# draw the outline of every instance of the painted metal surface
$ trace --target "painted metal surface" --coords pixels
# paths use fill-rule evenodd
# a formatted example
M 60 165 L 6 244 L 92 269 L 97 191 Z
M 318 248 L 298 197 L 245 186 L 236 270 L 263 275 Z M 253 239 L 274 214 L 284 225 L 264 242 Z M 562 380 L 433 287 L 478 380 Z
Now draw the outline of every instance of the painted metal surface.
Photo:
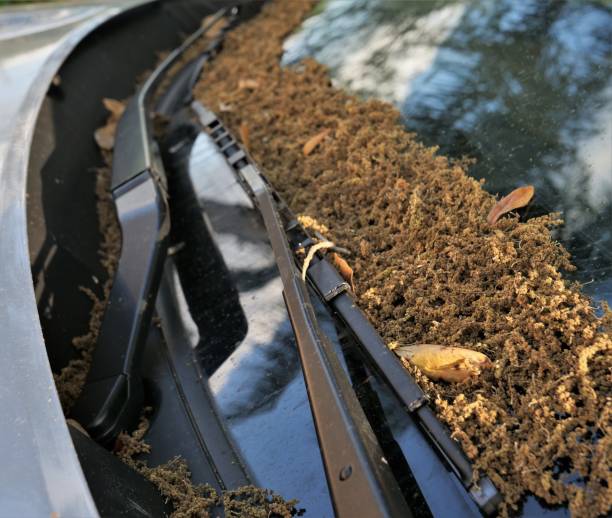
M 26 181 L 31 142 L 38 113 L 49 85 L 62 63 L 84 37 L 111 17 L 145 2 L 133 1 L 59 5 L 55 7 L 10 9 L 0 10 L 0 155 L 0 309 L 0 366 L 2 370 L 0 388 L 0 455 L 6 468 L 0 475 L 0 498 L 3 516 L 50 516 L 52 512 L 62 516 L 98 516 L 67 429 L 50 368 L 41 331 L 31 276 L 27 239 L 26 214 Z

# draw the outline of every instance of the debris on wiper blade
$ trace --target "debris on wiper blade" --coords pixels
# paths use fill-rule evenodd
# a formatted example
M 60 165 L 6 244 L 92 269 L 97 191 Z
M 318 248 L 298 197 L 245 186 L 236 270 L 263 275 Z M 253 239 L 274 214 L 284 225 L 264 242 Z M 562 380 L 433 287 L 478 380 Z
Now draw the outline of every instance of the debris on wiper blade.
M 335 509 L 339 516 L 412 516 L 410 511 L 392 474 L 370 426 L 327 338 L 320 330 L 306 286 L 300 277 L 277 207 L 278 198 L 245 153 L 212 113 L 194 102 L 194 108 L 200 115 L 204 125 L 237 174 L 258 207 L 268 233 L 283 285 L 283 294 L 295 336 L 330 491 Z
M 501 501 L 501 496 L 489 478 L 481 477 L 476 485 L 474 481 L 472 466 L 458 443 L 454 441 L 429 406 L 427 397 L 391 350 L 384 343 L 365 315 L 357 306 L 349 285 L 325 257 L 314 257 L 306 273 L 308 281 L 352 333 L 361 348 L 369 358 L 375 368 L 405 407 L 414 417 L 479 507 L 485 514 L 493 514 Z M 289 248 L 290 242 L 294 252 L 316 243 L 257 168 L 252 160 L 216 116 L 199 102 L 193 102 L 192 106 L 205 130 L 233 168 L 239 180 L 253 199 L 260 211 L 268 232 L 283 281 L 287 306 L 297 339 L 315 421 L 319 423 L 316 405 L 324 404 L 317 400 L 321 393 L 313 394 L 310 378 L 313 374 L 304 356 L 309 347 L 321 347 L 325 342 L 320 333 L 309 302 L 305 284 L 300 279 L 299 272 L 294 263 L 299 261 Z M 334 454 L 321 442 L 322 456 Z M 337 496 L 332 485 L 332 496 L 337 506 Z M 348 383 L 343 374 L 341 378 L 344 383 Z M 349 385 L 350 394 L 354 399 L 354 394 Z M 328 470 L 328 479 L 333 480 Z

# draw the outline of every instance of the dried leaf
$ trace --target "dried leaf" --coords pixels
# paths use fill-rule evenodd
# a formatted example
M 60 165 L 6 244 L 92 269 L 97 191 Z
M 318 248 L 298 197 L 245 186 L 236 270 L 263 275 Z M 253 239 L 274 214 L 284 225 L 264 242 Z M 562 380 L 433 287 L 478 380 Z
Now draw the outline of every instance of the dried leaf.
M 303 148 L 303 152 L 304 156 L 307 156 L 326 138 L 330 131 L 329 129 L 325 129 L 312 137 L 304 144 Z
M 238 88 L 242 90 L 243 89 L 248 89 L 253 90 L 258 88 L 259 87 L 259 83 L 257 80 L 253 79 L 240 79 L 238 83 Z
M 461 382 L 466 380 L 470 377 L 479 375 L 482 369 L 493 366 L 488 357 L 479 352 L 463 348 L 430 344 L 421 344 L 419 345 L 398 347 L 393 350 L 397 355 L 408 360 L 432 380 L 441 380 L 451 382 Z
M 122 102 L 114 99 L 108 98 L 103 98 L 102 102 L 107 110 L 112 113 L 112 115 L 118 119 L 123 113 L 125 109 L 125 104 Z
M 353 279 L 353 270 L 345 260 L 336 253 L 332 253 L 331 256 L 334 265 L 338 270 L 341 275 L 346 282 L 350 284 L 352 291 L 355 292 L 355 289 Z
M 249 135 L 249 129 L 246 123 L 245 122 L 241 122 L 239 129 L 239 131 L 242 143 L 244 147 L 248 150 L 250 146 Z
M 502 215 L 512 210 L 526 206 L 532 198 L 534 194 L 534 187 L 531 185 L 527 185 L 516 189 L 509 194 L 498 201 L 488 214 L 487 221 L 490 225 L 494 225 Z
M 220 101 L 219 104 L 219 111 L 222 112 L 228 112 L 232 111 L 232 106 L 223 102 Z
M 114 139 L 116 124 L 109 123 L 105 126 L 98 128 L 94 133 L 94 138 L 97 144 L 101 149 L 109 151 L 113 149 L 114 145 Z

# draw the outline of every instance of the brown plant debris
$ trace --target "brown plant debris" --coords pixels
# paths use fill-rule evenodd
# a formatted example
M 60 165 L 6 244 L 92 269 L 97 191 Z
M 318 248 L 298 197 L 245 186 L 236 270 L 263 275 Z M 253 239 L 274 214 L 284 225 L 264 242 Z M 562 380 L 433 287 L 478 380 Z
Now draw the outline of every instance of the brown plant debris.
M 464 348 L 429 344 L 421 344 L 412 346 L 396 347 L 392 350 L 402 359 L 410 362 L 432 380 L 440 380 L 450 382 L 463 382 L 471 377 L 479 375 L 483 369 L 492 367 L 491 363 L 487 356 L 479 352 Z
M 304 156 L 309 156 L 320 143 L 329 135 L 330 131 L 329 128 L 318 133 L 307 140 L 303 147 L 303 152 Z
M 126 107 L 125 103 L 114 99 L 104 98 L 103 103 L 105 107 L 110 113 L 110 114 L 105 125 L 97 129 L 94 133 L 94 139 L 101 150 L 108 152 L 112 150 L 114 146 L 114 140 L 117 124 Z
M 314 232 L 318 232 L 323 235 L 328 233 L 329 229 L 324 225 L 318 222 L 316 219 L 306 215 L 299 215 L 297 218 L 299 222 L 304 228 L 313 230 Z
M 183 459 L 175 458 L 164 464 L 153 468 L 149 467 L 146 461 L 135 457 L 150 452 L 150 446 L 143 439 L 150 425 L 147 416 L 151 412 L 151 408 L 146 408 L 138 426 L 131 434 L 123 432 L 118 436 L 114 450 L 116 455 L 123 461 L 141 474 L 157 487 L 161 494 L 171 502 L 174 510 L 170 518 L 210 517 L 209 511 L 217 505 L 218 496 L 215 490 L 209 485 L 194 485 L 191 481 L 191 476 L 186 463 Z
M 497 202 L 490 211 L 487 218 L 487 222 L 491 225 L 495 225 L 495 224 L 501 216 L 515 209 L 526 206 L 532 198 L 534 194 L 534 187 L 530 185 L 517 188 Z
M 78 398 L 86 381 L 90 368 L 102 321 L 112 285 L 114 273 L 116 269 L 119 257 L 121 244 L 121 234 L 110 189 L 112 156 L 112 145 L 108 148 L 100 144 L 100 149 L 107 166 L 97 171 L 95 192 L 96 204 L 101 240 L 98 252 L 100 257 L 100 262 L 106 271 L 108 276 L 103 284 L 102 297 L 98 297 L 91 289 L 82 287 L 78 288 L 92 301 L 87 333 L 81 336 L 73 338 L 72 344 L 77 351 L 77 356 L 71 360 L 59 373 L 53 375 L 59 397 L 65 414 L 67 414 Z M 126 103 L 106 98 L 102 101 L 109 114 L 105 127 L 114 144 L 114 137 L 117 123 L 125 107 Z
M 137 457 L 150 452 L 150 447 L 144 439 L 149 427 L 149 420 L 147 416 L 151 414 L 152 408 L 145 408 L 138 427 L 130 434 L 123 432 L 117 437 L 114 452 L 124 462 L 140 473 L 158 488 L 161 494 L 170 501 L 174 509 L 169 518 L 207 518 L 220 506 L 224 507 L 226 517 L 273 518 L 289 518 L 300 513 L 295 508 L 297 500 L 286 501 L 272 491 L 252 486 L 245 486 L 232 491 L 224 492 L 221 498 L 209 484 L 193 484 L 186 461 L 178 457 L 156 467 L 149 467 L 146 461 Z
M 255 518 L 289 518 L 296 515 L 301 515 L 302 511 L 296 511 L 295 506 L 299 501 L 293 500 L 286 501 L 280 496 L 269 490 L 259 488 L 252 486 L 246 486 L 236 490 L 224 492 L 222 500 L 226 518 L 240 518 L 244 517 Z
M 244 147 L 244 148 L 248 150 L 250 146 L 249 137 L 249 129 L 247 124 L 245 123 L 241 123 L 239 130 L 241 140 Z
M 112 281 L 120 253 L 120 231 L 110 190 L 110 169 L 106 167 L 98 170 L 96 180 L 96 205 L 100 232 L 102 237 L 99 250 L 100 260 L 108 275 L 103 285 L 101 298 L 88 288 L 80 287 L 81 291 L 85 293 L 92 303 L 87 333 L 81 336 L 73 338 L 72 343 L 77 351 L 77 356 L 68 363 L 58 374 L 54 374 L 55 383 L 65 414 L 71 408 L 78 398 L 84 385 L 89 371 L 106 306 L 112 285 Z
M 485 353 L 495 366 L 461 384 L 434 383 L 412 366 L 406 366 L 435 403 L 435 410 L 473 461 L 477 472 L 486 473 L 504 494 L 503 514 L 518 508 L 522 497 L 529 491 L 550 504 L 568 504 L 574 515 L 593 516 L 609 513 L 612 503 L 612 480 L 610 471 L 612 367 L 609 309 L 599 319 L 590 299 L 563 278 L 562 271 L 572 269 L 567 252 L 551 238 L 550 228 L 561 223 L 553 214 L 520 222 L 516 216 L 500 219 L 493 228 L 482 215 L 496 200 L 466 173 L 467 161 L 451 161 L 419 143 L 401 124 L 398 110 L 382 101 L 361 99 L 333 87 L 325 67 L 309 59 L 292 68 L 281 68 L 282 42 L 307 14 L 312 3 L 273 1 L 264 6 L 260 15 L 230 32 L 218 57 L 205 68 L 204 78 L 195 88 L 195 96 L 207 106 L 229 105 L 233 110 L 222 114 L 223 121 L 235 134 L 243 120 L 250 128 L 250 151 L 278 191 L 297 214 L 308 214 L 329 229 L 327 238 L 350 250 L 359 303 L 386 342 L 454 345 Z M 330 128 L 335 141 L 304 158 L 302 144 L 313 128 Z M 238 80 L 254 76 L 267 87 L 250 91 L 235 89 Z
M 120 101 L 110 98 L 103 98 L 102 101 L 104 106 L 110 113 L 114 119 L 118 120 L 121 116 L 125 110 L 126 105 L 124 102 Z
M 240 79 L 238 82 L 238 88 L 240 89 L 253 90 L 258 88 L 259 87 L 259 83 L 257 80 L 253 79 Z

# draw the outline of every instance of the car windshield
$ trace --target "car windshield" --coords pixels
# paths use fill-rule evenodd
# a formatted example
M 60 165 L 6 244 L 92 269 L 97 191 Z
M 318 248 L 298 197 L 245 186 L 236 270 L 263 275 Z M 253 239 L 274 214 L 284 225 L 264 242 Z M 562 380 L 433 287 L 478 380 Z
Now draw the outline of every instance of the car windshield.
M 402 113 L 406 127 L 427 145 L 439 146 L 440 153 L 455 158 L 467 156 L 477 160 L 468 170 L 474 177 L 485 180 L 484 188 L 494 194 L 504 194 L 521 185 L 534 184 L 536 195 L 527 212 L 528 217 L 559 211 L 565 223 L 554 234 L 571 254 L 577 270 L 568 274 L 568 278 L 578 281 L 595 300 L 612 302 L 612 87 L 610 68 L 612 60 L 612 7 L 609 2 L 481 0 L 473 1 L 323 0 L 314 13 L 285 44 L 284 63 L 290 64 L 310 55 L 328 67 L 335 83 L 364 97 L 375 97 L 394 103 Z

